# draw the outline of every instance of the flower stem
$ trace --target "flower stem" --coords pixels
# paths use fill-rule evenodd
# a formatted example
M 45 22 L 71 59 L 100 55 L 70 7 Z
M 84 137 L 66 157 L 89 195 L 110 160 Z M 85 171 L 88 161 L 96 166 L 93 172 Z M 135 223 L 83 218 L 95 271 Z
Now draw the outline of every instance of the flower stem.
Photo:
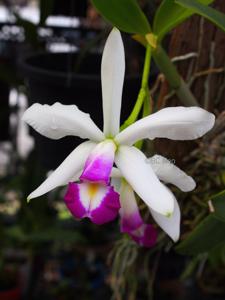
M 143 112 L 143 117 L 145 117 L 151 114 L 152 112 L 152 98 L 150 94 L 150 90 L 148 89 L 146 89 L 146 95 L 144 103 Z
M 145 60 L 144 65 L 142 80 L 142 82 L 141 87 L 144 88 L 148 87 L 148 81 L 150 69 L 151 63 L 151 46 L 148 44 L 146 48 Z
M 152 112 L 152 100 L 149 89 L 147 87 L 146 89 L 146 95 L 144 101 L 142 116 L 143 118 L 151 114 Z M 143 140 L 141 140 L 135 143 L 136 148 L 141 149 L 143 145 Z
M 161 71 L 165 76 L 170 85 L 174 90 L 182 103 L 186 106 L 199 106 L 199 105 L 196 99 L 186 84 L 183 80 L 178 73 L 176 68 L 164 50 L 159 44 L 156 49 L 152 52 L 153 57 L 157 65 Z
M 143 71 L 141 86 L 135 105 L 129 117 L 128 118 L 121 127 L 120 129 L 122 130 L 126 128 L 132 124 L 136 121 L 139 115 L 145 100 L 149 92 L 148 87 L 148 81 L 150 69 L 151 59 L 151 46 L 149 45 L 147 45 L 146 50 L 144 66 Z

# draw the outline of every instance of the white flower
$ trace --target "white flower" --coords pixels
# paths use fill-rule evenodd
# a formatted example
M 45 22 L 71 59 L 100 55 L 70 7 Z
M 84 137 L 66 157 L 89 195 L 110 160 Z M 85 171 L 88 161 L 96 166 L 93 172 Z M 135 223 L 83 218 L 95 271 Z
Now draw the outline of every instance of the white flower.
M 192 140 L 202 136 L 213 127 L 215 119 L 214 115 L 198 107 L 173 107 L 165 108 L 136 122 L 119 133 L 122 92 L 125 69 L 124 49 L 120 33 L 117 29 L 113 29 L 107 40 L 103 54 L 101 70 L 104 124 L 103 132 L 94 124 L 89 115 L 81 111 L 74 105 L 64 105 L 57 103 L 51 106 L 47 105 L 35 104 L 28 108 L 23 117 L 25 121 L 41 134 L 49 138 L 58 139 L 68 135 L 78 136 L 84 139 L 90 139 L 77 147 L 47 179 L 34 191 L 27 197 L 31 199 L 40 196 L 59 186 L 65 185 L 80 178 L 83 183 L 73 188 L 78 198 L 75 207 L 72 201 L 72 193 L 67 194 L 67 203 L 75 209 L 77 205 L 82 208 L 77 215 L 93 217 L 104 201 L 104 209 L 109 208 L 111 199 L 106 197 L 111 193 L 114 200 L 116 209 L 119 209 L 118 200 L 109 185 L 111 172 L 114 162 L 122 175 L 134 190 L 151 209 L 155 213 L 170 216 L 176 208 L 176 203 L 172 194 L 160 181 L 155 173 L 154 166 L 147 164 L 145 155 L 133 145 L 139 140 L 148 138 L 152 140 L 158 137 L 176 140 Z M 98 219 L 95 223 L 101 223 Z
M 140 215 L 138 207 L 136 203 L 134 192 L 132 188 L 123 180 L 121 172 L 114 167 L 111 175 L 112 179 L 112 184 L 120 195 L 120 199 L 121 207 L 120 211 L 121 221 L 121 231 L 130 234 L 133 239 L 133 230 L 141 226 L 145 225 L 140 220 Z M 184 172 L 163 156 L 155 155 L 147 160 L 150 168 L 152 168 L 159 179 L 165 183 L 169 183 L 174 185 L 184 192 L 189 192 L 195 188 L 196 184 L 192 177 L 189 176 Z M 179 206 L 177 201 L 175 197 L 168 188 L 168 191 L 174 199 L 174 210 L 172 214 L 168 217 L 154 211 L 153 209 L 149 208 L 152 216 L 156 223 L 172 238 L 174 242 L 178 241 L 180 234 L 180 221 L 181 215 Z M 152 234 L 148 235 L 144 234 L 141 236 L 142 240 L 149 242 L 149 239 L 153 236 L 154 239 L 154 231 L 151 230 Z

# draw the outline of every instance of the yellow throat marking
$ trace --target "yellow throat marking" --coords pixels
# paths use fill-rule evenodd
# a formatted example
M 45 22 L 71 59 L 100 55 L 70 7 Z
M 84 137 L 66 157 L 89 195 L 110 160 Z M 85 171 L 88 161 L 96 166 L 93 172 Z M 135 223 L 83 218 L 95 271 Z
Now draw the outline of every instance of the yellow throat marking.
M 91 199 L 95 197 L 98 191 L 98 189 L 99 185 L 97 184 L 89 184 L 88 189 L 88 194 Z

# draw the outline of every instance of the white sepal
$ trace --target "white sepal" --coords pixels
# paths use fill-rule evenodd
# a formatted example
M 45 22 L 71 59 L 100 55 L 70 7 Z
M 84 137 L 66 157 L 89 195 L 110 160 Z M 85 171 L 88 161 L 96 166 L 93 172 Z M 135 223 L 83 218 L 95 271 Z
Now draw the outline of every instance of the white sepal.
M 140 140 L 148 138 L 152 140 L 156 138 L 166 138 L 174 140 L 191 140 L 196 139 L 202 136 L 207 132 L 214 126 L 215 120 L 215 116 L 203 109 L 198 107 L 169 107 L 161 110 L 136 122 L 130 126 L 125 129 L 117 135 L 115 139 L 117 143 L 121 144 L 132 145 L 136 142 Z
M 120 117 L 122 94 L 123 84 L 124 80 L 125 68 L 125 60 L 124 49 L 120 31 L 114 28 L 111 32 L 106 42 L 104 50 L 102 59 L 101 72 L 102 90 L 103 104 L 104 126 L 104 134 L 107 136 L 112 136 L 116 135 L 119 131 L 120 123 Z
M 51 105 L 42 105 L 38 103 L 35 103 L 24 112 L 23 119 L 24 121 L 31 126 L 39 133 L 49 138 L 54 139 L 59 139 L 69 135 L 74 136 L 78 136 L 84 139 L 89 139 L 98 142 L 104 139 L 104 135 L 101 131 L 95 124 L 90 117 L 89 114 L 85 113 L 78 109 L 76 105 L 65 105 L 58 103 Z
M 55 171 L 53 171 L 49 177 L 34 191 L 27 197 L 28 201 L 32 199 L 40 196 L 59 186 L 61 186 L 65 185 L 71 181 L 71 179 L 72 181 L 74 176 L 77 177 L 77 173 L 82 169 L 88 156 L 93 149 L 96 145 L 96 144 L 88 141 L 81 144 L 74 150 L 67 157 Z
M 180 236 L 180 209 L 177 201 L 175 197 L 173 195 L 174 199 L 174 210 L 171 216 L 167 217 L 160 214 L 151 209 L 150 210 L 153 218 L 158 225 L 172 238 L 174 242 L 178 241 Z M 168 191 L 172 194 L 169 190 Z

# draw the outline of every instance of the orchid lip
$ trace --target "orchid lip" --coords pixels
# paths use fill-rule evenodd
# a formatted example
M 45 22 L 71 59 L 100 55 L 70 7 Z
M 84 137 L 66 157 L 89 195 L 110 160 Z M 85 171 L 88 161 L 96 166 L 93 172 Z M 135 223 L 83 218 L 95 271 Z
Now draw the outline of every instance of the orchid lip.
M 99 184 L 87 183 L 79 183 L 81 184 L 74 183 L 70 183 L 66 194 L 64 198 L 67 207 L 73 216 L 78 219 L 86 218 L 86 217 L 90 218 L 93 223 L 100 225 L 112 221 L 117 217 L 119 209 L 120 209 L 119 194 L 115 192 L 113 186 L 107 186 Z

